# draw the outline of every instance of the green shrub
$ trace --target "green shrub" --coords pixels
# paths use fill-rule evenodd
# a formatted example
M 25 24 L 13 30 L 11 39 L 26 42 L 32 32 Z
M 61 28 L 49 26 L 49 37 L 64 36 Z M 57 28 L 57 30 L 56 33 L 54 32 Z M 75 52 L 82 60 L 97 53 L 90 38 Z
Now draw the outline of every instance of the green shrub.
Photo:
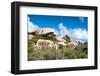
M 45 47 L 40 48 L 42 49 L 34 47 L 36 44 L 36 43 L 38 40 L 39 39 L 52 40 L 50 41 L 56 42 L 56 39 L 54 35 L 49 35 L 51 36 L 47 35 L 38 35 L 34 36 L 31 40 L 28 40 L 28 61 L 37 60 L 48 60 L 63 59 L 76 59 L 87 58 L 88 56 L 87 51 L 89 50 L 86 49 L 84 52 L 83 49 L 86 48 L 87 48 L 87 43 L 87 42 L 83 44 L 79 44 L 79 46 L 75 48 L 63 48 L 55 50 L 57 49 L 53 48 Z M 67 42 L 69 40 L 70 41 L 69 37 L 66 36 Z

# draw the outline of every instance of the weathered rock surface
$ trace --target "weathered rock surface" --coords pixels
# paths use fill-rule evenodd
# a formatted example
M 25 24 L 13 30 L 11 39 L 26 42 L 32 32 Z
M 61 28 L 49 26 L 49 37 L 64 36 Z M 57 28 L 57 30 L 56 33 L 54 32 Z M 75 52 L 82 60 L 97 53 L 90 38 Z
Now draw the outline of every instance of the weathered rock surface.
M 38 30 L 37 30 L 33 32 L 32 33 L 32 34 L 41 35 L 45 35 L 51 33 L 53 33 L 53 30 L 48 28 L 43 28 Z
M 54 45 L 53 41 L 49 40 L 47 40 L 39 39 L 36 44 L 37 47 L 51 47 L 51 49 Z
M 79 43 L 77 41 L 71 40 L 72 41 L 68 43 L 67 46 L 67 47 L 72 48 L 73 48 L 77 47 Z

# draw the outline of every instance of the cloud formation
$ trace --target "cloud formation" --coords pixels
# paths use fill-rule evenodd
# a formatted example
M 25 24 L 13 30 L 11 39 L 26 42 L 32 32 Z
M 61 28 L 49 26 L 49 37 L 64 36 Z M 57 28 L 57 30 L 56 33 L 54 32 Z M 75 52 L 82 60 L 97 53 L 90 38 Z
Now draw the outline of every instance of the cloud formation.
M 32 32 L 39 29 L 39 26 L 30 21 L 29 17 L 28 20 L 28 32 Z
M 59 34 L 63 37 L 66 35 L 70 36 L 71 38 L 77 40 L 82 41 L 86 41 L 88 38 L 88 33 L 85 29 L 79 28 L 70 29 L 64 26 L 63 23 L 60 23 L 59 26 Z
M 87 40 L 87 38 L 88 34 L 86 30 L 79 28 L 78 29 L 74 29 L 71 31 L 72 33 L 71 37 L 77 40 L 83 40 L 81 41 Z
M 64 37 L 66 35 L 71 35 L 68 33 L 70 33 L 68 29 L 62 24 L 64 23 L 60 23 L 58 26 L 59 28 L 59 32 L 60 36 Z

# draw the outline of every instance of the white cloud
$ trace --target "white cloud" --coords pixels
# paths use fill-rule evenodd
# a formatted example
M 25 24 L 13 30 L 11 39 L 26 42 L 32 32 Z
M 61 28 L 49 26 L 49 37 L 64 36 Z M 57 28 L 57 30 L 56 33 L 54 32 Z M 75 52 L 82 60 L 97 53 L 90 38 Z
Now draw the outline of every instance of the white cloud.
M 32 23 L 28 17 L 28 32 L 32 32 L 40 28 L 39 27 L 39 26 Z
M 83 40 L 81 41 L 87 40 L 88 36 L 87 38 L 88 34 L 87 31 L 85 29 L 77 28 L 78 29 L 74 29 L 69 32 L 73 32 L 71 33 L 71 37 L 77 40 Z
M 80 22 L 84 22 L 84 17 L 79 17 L 79 19 L 82 21 Z
M 61 23 L 57 26 L 59 26 L 59 33 L 62 37 L 66 35 L 69 35 L 69 30 L 62 24 L 64 23 Z
M 83 41 L 87 40 L 88 38 L 88 32 L 84 29 L 81 28 L 69 29 L 62 24 L 64 23 L 60 23 L 59 26 L 59 34 L 63 37 L 66 35 L 70 36 L 71 38 L 76 40 Z

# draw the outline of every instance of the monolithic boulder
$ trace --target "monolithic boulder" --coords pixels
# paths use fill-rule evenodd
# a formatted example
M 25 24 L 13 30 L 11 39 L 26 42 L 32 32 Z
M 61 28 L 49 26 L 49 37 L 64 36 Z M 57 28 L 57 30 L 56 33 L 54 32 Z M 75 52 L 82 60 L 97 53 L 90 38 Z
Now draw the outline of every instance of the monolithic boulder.
M 30 40 L 34 37 L 34 36 L 30 34 L 28 36 L 29 41 Z
M 78 46 L 78 42 L 73 40 L 70 40 L 72 41 L 68 43 L 67 46 L 67 47 L 72 48 L 74 48 Z
M 57 48 L 61 48 L 66 47 L 67 44 L 65 43 L 68 42 L 61 37 L 56 37 L 57 41 L 56 46 L 57 44 Z
M 56 38 L 58 42 L 62 42 L 66 43 L 67 41 L 61 37 L 56 37 Z
M 36 44 L 37 47 L 42 47 L 40 48 L 44 47 L 48 47 L 52 48 L 54 45 L 53 41 L 49 40 L 47 40 L 39 39 Z
M 45 35 L 51 33 L 53 33 L 53 30 L 49 28 L 42 28 L 33 32 L 32 33 L 32 34 L 39 35 Z

